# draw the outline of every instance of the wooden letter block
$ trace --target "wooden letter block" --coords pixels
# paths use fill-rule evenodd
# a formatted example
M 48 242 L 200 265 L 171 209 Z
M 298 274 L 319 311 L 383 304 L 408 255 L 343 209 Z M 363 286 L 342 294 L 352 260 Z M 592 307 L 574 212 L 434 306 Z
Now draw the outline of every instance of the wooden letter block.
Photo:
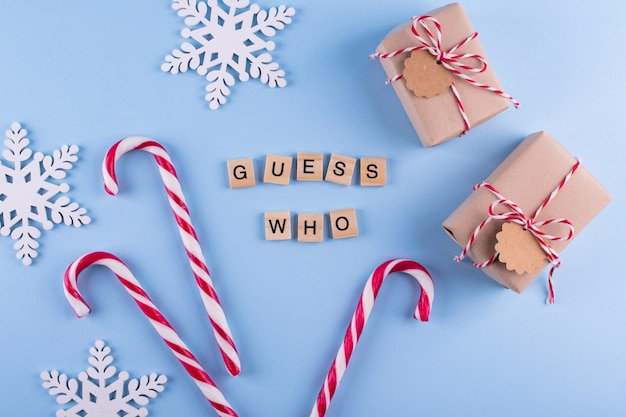
M 297 181 L 323 181 L 323 154 L 319 153 L 297 153 Z
M 292 236 L 291 227 L 291 217 L 289 211 L 282 212 L 265 212 L 265 230 L 266 240 L 290 240 Z
M 354 158 L 332 153 L 327 170 L 325 180 L 346 186 L 350 185 L 356 163 L 356 159 Z
M 290 181 L 293 157 L 283 156 L 271 155 L 267 154 L 264 175 L 264 182 L 282 185 L 288 185 Z
M 298 242 L 323 242 L 323 232 L 324 214 L 298 214 Z
M 333 239 L 338 239 L 358 236 L 358 228 L 355 209 L 351 208 L 352 209 L 339 210 L 330 212 L 330 220 Z
M 256 184 L 254 169 L 254 164 L 251 158 L 246 159 L 232 160 L 228 160 L 229 180 L 230 188 L 239 188 L 255 186 Z
M 386 185 L 386 158 L 360 158 L 360 186 L 382 186 Z

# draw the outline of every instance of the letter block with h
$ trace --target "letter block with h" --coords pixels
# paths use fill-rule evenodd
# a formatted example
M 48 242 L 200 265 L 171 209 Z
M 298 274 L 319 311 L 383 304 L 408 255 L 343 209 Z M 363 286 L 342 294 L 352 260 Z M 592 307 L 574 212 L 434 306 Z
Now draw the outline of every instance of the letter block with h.
M 324 214 L 298 214 L 298 242 L 322 242 L 324 238 L 323 234 Z

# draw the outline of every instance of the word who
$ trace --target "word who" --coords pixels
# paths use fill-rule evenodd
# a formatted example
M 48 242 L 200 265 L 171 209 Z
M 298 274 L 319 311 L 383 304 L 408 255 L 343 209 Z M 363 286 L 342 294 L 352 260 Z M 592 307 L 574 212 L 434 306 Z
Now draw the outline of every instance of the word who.
M 357 162 L 356 158 L 332 153 L 330 160 L 324 177 L 324 155 L 320 153 L 297 153 L 296 177 L 297 181 L 327 181 L 347 186 L 351 184 Z M 270 155 L 266 156 L 263 182 L 284 185 L 289 185 L 291 177 L 293 158 L 288 156 Z M 251 187 L 256 185 L 254 162 L 252 158 L 228 160 L 229 182 L 230 188 L 236 188 Z M 386 186 L 386 158 L 360 158 L 360 186 Z
M 331 231 L 333 239 L 340 239 L 358 236 L 358 227 L 356 217 L 356 212 L 354 208 L 339 210 L 329 212 Z M 298 242 L 322 242 L 324 239 L 324 214 L 297 214 L 297 238 Z M 292 240 L 291 213 L 288 211 L 280 212 L 265 212 L 265 230 L 266 240 Z

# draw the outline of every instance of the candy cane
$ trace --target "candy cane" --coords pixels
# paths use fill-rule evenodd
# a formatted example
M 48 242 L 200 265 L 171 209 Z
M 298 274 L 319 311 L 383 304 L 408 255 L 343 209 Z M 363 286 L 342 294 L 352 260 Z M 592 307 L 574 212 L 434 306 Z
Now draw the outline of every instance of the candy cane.
M 419 263 L 405 259 L 389 260 L 377 267 L 368 280 L 359 301 L 356 309 L 338 352 L 325 379 L 310 417 L 320 417 L 324 416 L 347 367 L 352 354 L 370 314 L 374 303 L 384 279 L 390 274 L 396 272 L 403 272 L 415 278 L 421 286 L 421 294 L 414 314 L 415 320 L 428 321 L 431 305 L 434 298 L 434 287 L 432 279 L 427 270 Z
M 240 360 L 223 310 L 214 287 L 194 228 L 192 224 L 189 211 L 175 169 L 167 152 L 161 144 L 146 137 L 132 136 L 118 142 L 110 148 L 105 157 L 102 168 L 105 190 L 109 194 L 116 195 L 119 190 L 115 170 L 115 164 L 122 155 L 133 150 L 141 150 L 151 153 L 154 157 L 157 163 L 161 177 L 167 192 L 169 202 L 177 222 L 180 235 L 187 253 L 192 270 L 199 288 L 202 300 L 210 321 L 226 367 L 230 374 L 234 376 L 238 375 L 241 369 Z
M 92 311 L 79 292 L 77 285 L 78 276 L 83 270 L 92 265 L 102 265 L 108 267 L 117 277 L 159 334 L 189 374 L 220 417 L 237 417 L 237 415 L 226 400 L 223 395 L 173 328 L 149 297 L 127 266 L 118 258 L 110 253 L 102 252 L 92 252 L 77 259 L 69 266 L 64 275 L 64 291 L 67 299 L 79 318 L 88 314 Z

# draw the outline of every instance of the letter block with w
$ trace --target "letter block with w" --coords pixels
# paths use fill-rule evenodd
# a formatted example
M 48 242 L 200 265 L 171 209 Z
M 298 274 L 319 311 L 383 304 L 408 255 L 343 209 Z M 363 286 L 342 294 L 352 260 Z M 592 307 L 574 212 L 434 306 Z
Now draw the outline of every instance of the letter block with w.
M 265 212 L 265 230 L 266 240 L 290 240 L 292 237 L 290 215 L 290 211 L 285 211 L 281 212 Z

